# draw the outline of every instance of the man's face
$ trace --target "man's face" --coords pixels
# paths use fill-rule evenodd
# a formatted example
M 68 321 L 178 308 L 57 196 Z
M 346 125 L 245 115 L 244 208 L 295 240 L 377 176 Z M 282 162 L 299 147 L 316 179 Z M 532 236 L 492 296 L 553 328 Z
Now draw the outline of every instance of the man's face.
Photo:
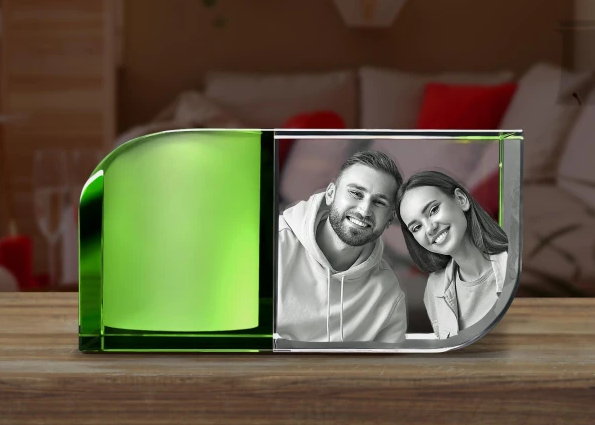
M 377 239 L 389 225 L 394 215 L 394 198 L 398 189 L 396 180 L 391 175 L 360 164 L 355 164 L 344 171 L 337 184 L 331 183 L 326 192 L 326 201 L 330 208 L 329 221 L 335 232 L 344 243 L 351 246 L 362 246 Z

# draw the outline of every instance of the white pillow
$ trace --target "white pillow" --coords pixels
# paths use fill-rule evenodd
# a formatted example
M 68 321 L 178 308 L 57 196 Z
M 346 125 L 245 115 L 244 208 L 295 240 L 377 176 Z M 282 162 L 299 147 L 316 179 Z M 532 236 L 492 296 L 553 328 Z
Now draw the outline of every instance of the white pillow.
M 0 292 L 14 292 L 19 291 L 18 283 L 16 279 L 12 273 L 7 269 L 0 265 Z
M 581 99 L 582 105 L 579 115 L 570 133 L 565 145 L 565 149 L 560 161 L 557 181 L 559 186 L 569 191 L 595 209 L 595 168 L 593 164 L 595 157 L 595 90 L 593 90 L 586 99 Z
M 411 129 L 416 127 L 418 116 L 422 106 L 425 86 L 430 82 L 437 82 L 453 84 L 471 84 L 494 85 L 502 84 L 512 80 L 513 72 L 503 72 L 488 74 L 450 73 L 431 75 L 409 73 L 382 68 L 364 67 L 359 70 L 359 75 L 361 91 L 360 116 L 361 127 L 365 129 Z
M 206 74 L 205 95 L 216 102 L 232 115 L 249 127 L 258 128 L 277 128 L 282 126 L 284 122 L 295 114 L 320 110 L 330 110 L 340 114 L 348 128 L 357 128 L 357 83 L 355 71 L 338 71 L 336 72 L 304 74 L 256 74 L 225 72 L 212 72 Z
M 469 176 L 466 178 L 466 188 L 471 191 L 478 185 L 494 172 L 498 171 L 499 167 L 499 141 L 486 142 L 484 149 L 480 157 Z
M 516 92 L 500 124 L 501 129 L 523 129 L 524 161 L 524 181 L 553 181 L 556 175 L 559 158 L 562 152 L 565 140 L 580 110 L 579 102 L 572 96 L 575 92 L 581 99 L 585 99 L 592 80 L 592 72 L 576 74 L 566 71 L 555 65 L 540 63 L 531 67 L 521 78 Z
M 134 127 L 119 135 L 116 140 L 114 148 L 130 140 L 145 135 L 165 131 L 178 129 L 197 128 L 245 128 L 241 122 L 199 92 L 191 91 L 186 91 L 177 96 L 174 102 L 163 109 L 153 121 Z
M 317 191 L 323 190 L 336 178 L 343 163 L 348 159 L 358 150 L 363 149 L 369 144 L 369 140 L 327 139 L 298 139 L 294 143 L 286 161 L 280 177 L 280 190 L 281 200 L 286 206 L 301 200 L 306 200 Z
M 376 150 L 386 153 L 395 161 L 405 180 L 418 171 L 427 170 L 444 171 L 467 187 L 467 180 L 475 169 L 487 145 L 480 143 L 458 143 L 453 140 L 413 139 L 409 140 L 375 139 L 370 146 L 370 150 Z

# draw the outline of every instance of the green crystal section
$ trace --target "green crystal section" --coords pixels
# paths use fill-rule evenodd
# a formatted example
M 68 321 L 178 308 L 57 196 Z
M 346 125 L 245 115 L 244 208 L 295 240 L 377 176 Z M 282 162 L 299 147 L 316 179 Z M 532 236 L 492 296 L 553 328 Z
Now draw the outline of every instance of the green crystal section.
M 96 169 L 83 190 L 79 209 L 80 272 L 80 350 L 85 351 L 222 351 L 236 351 L 272 349 L 272 294 L 261 291 L 261 258 L 262 220 L 261 207 L 270 205 L 272 218 L 272 200 L 263 204 L 261 196 L 263 153 L 262 132 L 246 130 L 190 130 L 160 133 L 133 140 L 113 151 Z M 265 278 L 266 283 L 272 288 L 272 281 Z

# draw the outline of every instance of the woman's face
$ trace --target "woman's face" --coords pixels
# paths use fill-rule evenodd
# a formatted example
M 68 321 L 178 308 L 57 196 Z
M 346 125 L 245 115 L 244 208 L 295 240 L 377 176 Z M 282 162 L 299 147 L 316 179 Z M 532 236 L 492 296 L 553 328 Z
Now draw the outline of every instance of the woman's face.
M 421 246 L 434 253 L 452 256 L 457 252 L 466 236 L 467 222 L 464 212 L 469 209 L 469 201 L 463 192 L 459 189 L 455 190 L 454 197 L 444 194 L 440 189 L 430 186 L 422 186 L 410 190 L 405 193 L 400 206 L 400 214 L 409 231 Z

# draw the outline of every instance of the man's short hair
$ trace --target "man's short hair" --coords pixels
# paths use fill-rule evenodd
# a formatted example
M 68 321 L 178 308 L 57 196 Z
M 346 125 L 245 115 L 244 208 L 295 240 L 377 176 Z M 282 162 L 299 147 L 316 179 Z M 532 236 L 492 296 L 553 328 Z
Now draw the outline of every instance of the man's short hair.
M 403 179 L 395 162 L 387 155 L 379 151 L 367 150 L 361 150 L 352 155 L 341 167 L 338 175 L 336 181 L 338 183 L 343 173 L 350 167 L 357 164 L 365 165 L 378 171 L 388 174 L 394 178 L 397 184 L 397 191 L 403 183 Z M 396 199 L 396 193 L 392 203 L 395 204 Z

